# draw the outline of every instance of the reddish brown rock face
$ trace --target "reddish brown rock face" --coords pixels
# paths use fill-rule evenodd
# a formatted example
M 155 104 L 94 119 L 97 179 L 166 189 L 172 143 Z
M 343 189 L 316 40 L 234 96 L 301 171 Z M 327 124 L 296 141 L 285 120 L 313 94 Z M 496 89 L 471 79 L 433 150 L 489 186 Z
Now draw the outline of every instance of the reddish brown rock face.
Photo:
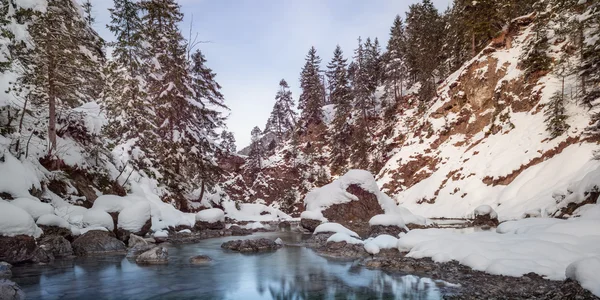
M 322 211 L 324 217 L 328 219 L 331 222 L 339 223 L 348 228 L 355 231 L 362 236 L 364 233 L 368 233 L 368 222 L 373 216 L 384 213 L 375 195 L 363 189 L 357 185 L 350 185 L 346 191 L 355 196 L 360 200 L 341 204 L 335 204 Z

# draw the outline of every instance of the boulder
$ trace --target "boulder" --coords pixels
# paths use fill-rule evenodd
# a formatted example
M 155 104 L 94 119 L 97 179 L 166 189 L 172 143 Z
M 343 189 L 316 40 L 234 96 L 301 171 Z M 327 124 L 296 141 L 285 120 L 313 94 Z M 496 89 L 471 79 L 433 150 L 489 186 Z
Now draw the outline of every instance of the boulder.
M 236 236 L 243 236 L 252 234 L 252 230 L 246 229 L 236 225 L 234 225 L 229 228 L 230 232 L 231 230 L 231 235 Z
M 133 247 L 129 248 L 126 256 L 128 258 L 135 258 L 142 254 L 143 253 L 148 251 L 157 246 L 148 244 L 144 245 L 140 244 Z
M 351 201 L 339 204 L 334 204 L 321 211 L 323 215 L 329 222 L 333 222 L 341 224 L 346 227 L 361 234 L 368 230 L 368 223 L 371 218 L 384 212 L 378 200 L 377 195 L 365 190 L 358 185 L 352 184 L 347 187 L 346 192 L 350 193 L 358 198 L 358 201 Z
M 316 220 L 303 218 L 300 222 L 300 226 L 310 232 L 314 232 L 314 231 L 321 223 L 321 221 L 320 220 Z
M 90 230 L 73 241 L 72 247 L 75 255 L 79 256 L 83 256 L 101 254 L 121 253 L 125 253 L 126 247 L 124 243 L 113 236 L 110 232 L 97 230 Z
M 222 244 L 221 247 L 222 248 L 234 251 L 247 253 L 252 252 L 272 251 L 280 248 L 284 245 L 279 244 L 272 240 L 264 238 L 259 239 L 249 240 L 236 240 L 227 242 Z
M 131 233 L 128 240 L 128 247 L 130 248 L 138 246 L 144 246 L 149 244 L 148 241 L 143 238 L 132 233 Z
M 152 224 L 151 218 L 149 218 L 140 230 L 136 232 L 132 232 L 122 228 L 117 228 L 116 233 L 117 237 L 122 241 L 125 243 L 128 243 L 131 234 L 133 234 L 139 236 L 144 236 L 150 231 Z
M 136 263 L 141 264 L 163 264 L 168 262 L 168 252 L 167 248 L 161 246 L 157 246 L 139 255 L 136 260 Z
M 42 229 L 43 233 L 42 237 L 49 236 L 61 236 L 70 242 L 74 240 L 71 230 L 67 228 L 55 226 L 38 225 L 39 228 Z
M 71 244 L 67 239 L 62 236 L 54 235 L 49 235 L 51 236 L 44 235 L 38 242 L 39 247 L 45 251 L 46 253 L 50 254 L 55 258 L 59 258 L 71 256 L 73 255 L 73 250 Z
M 190 258 L 190 263 L 196 265 L 201 265 L 206 264 L 212 262 L 212 259 L 209 257 L 205 255 L 200 255 Z
M 33 237 L 25 235 L 17 235 L 19 236 L 10 237 L 0 236 L 0 261 L 4 261 L 13 264 L 31 262 L 48 262 L 53 259 L 42 249 L 38 248 Z
M 496 212 L 488 205 L 481 205 L 475 209 L 474 214 L 473 226 L 492 227 L 496 227 L 499 225 L 498 216 Z
M 397 226 L 391 226 L 375 225 L 371 225 L 370 228 L 369 237 L 374 237 L 385 234 L 388 235 L 395 236 L 393 237 L 398 237 L 399 233 L 406 232 L 406 230 Z
M 12 277 L 12 273 L 11 269 L 12 265 L 6 262 L 0 262 L 0 278 L 8 278 Z
M 0 279 L 0 300 L 18 300 L 25 299 L 25 295 L 24 293 L 16 283 L 7 279 Z
M 343 241 L 341 242 L 328 242 L 323 246 L 316 249 L 317 253 L 328 256 L 332 257 L 343 258 L 356 258 L 368 256 L 368 254 L 365 250 L 363 244 L 356 244 L 348 243 Z
M 220 230 L 225 229 L 225 225 L 222 221 L 212 222 L 199 221 L 197 220 L 194 226 L 194 229 L 199 230 Z

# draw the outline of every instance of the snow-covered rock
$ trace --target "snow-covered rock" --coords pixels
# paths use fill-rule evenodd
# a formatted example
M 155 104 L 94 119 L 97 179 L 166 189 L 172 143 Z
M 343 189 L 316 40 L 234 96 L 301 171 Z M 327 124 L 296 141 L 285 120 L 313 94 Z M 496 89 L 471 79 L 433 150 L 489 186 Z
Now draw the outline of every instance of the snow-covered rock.
M 106 211 L 104 212 L 111 213 L 116 212 L 116 213 L 120 212 L 127 207 L 133 203 L 128 197 L 123 197 L 115 195 L 102 195 L 97 198 L 94 202 L 92 209 Z
M 379 235 L 379 236 L 365 240 L 364 245 L 365 251 L 371 254 L 377 254 L 383 249 L 392 249 L 397 248 L 398 238 L 390 235 Z
M 114 223 L 113 219 L 110 214 L 102 210 L 98 209 L 93 209 L 93 208 L 86 211 L 84 215 L 82 220 L 84 227 L 104 227 L 110 231 L 114 231 Z
M 474 210 L 473 217 L 474 215 L 473 225 L 478 226 L 497 226 L 499 223 L 498 219 L 498 215 L 492 207 L 488 205 L 480 205 Z
M 363 244 L 363 241 L 345 232 L 337 232 L 329 237 L 327 240 L 328 244 L 330 242 L 345 242 L 349 244 Z
M 402 217 L 402 215 L 396 214 L 381 214 L 373 217 L 369 220 L 369 225 L 372 226 L 380 225 L 381 226 L 396 226 L 400 228 L 406 228 L 406 225 Z
M 6 201 L 0 199 L 0 236 L 8 236 L 10 237 L 18 235 L 28 235 L 38 238 L 43 232 L 39 229 L 31 215 L 25 210 Z
M 138 201 L 140 202 L 133 203 L 126 207 L 122 209 L 118 216 L 118 223 L 117 227 L 126 231 L 133 233 L 139 233 L 146 224 L 146 233 L 150 228 L 151 212 L 151 208 L 149 203 L 144 201 Z M 139 234 L 141 235 L 145 234 L 145 232 Z
M 41 202 L 40 200 L 28 198 L 18 198 L 11 201 L 10 202 L 12 205 L 17 206 L 28 212 L 32 216 L 34 220 L 37 220 L 40 216 L 48 214 L 54 214 L 54 209 L 51 204 Z
M 141 264 L 162 264 L 168 262 L 168 252 L 167 248 L 161 246 L 157 246 L 143 253 L 136 258 L 136 263 Z
M 324 233 L 328 232 L 335 233 L 343 233 L 349 236 L 356 237 L 360 237 L 357 233 L 353 231 L 348 229 L 342 225 L 337 223 L 325 223 L 320 225 L 315 229 L 313 234 Z
M 46 214 L 41 216 L 37 219 L 36 224 L 42 226 L 51 226 L 69 229 L 70 231 L 71 225 L 66 220 L 53 214 Z
M 196 221 L 206 222 L 210 223 L 223 222 L 225 219 L 225 215 L 223 210 L 217 208 L 214 208 L 210 209 L 206 209 L 201 211 L 196 214 Z

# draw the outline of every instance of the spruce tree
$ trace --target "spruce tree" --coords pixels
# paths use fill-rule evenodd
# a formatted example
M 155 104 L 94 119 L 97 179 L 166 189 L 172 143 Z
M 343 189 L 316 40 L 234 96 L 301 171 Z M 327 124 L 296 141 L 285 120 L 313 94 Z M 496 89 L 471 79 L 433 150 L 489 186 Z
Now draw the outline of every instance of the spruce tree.
M 351 149 L 352 132 L 350 122 L 352 114 L 352 92 L 347 67 L 347 59 L 343 58 L 343 53 L 339 44 L 335 49 L 332 61 L 328 64 L 326 73 L 330 84 L 330 98 L 336 109 L 334 117 L 330 129 L 330 142 L 331 154 L 330 156 L 331 170 L 333 174 L 344 174 Z
M 279 140 L 281 140 L 289 134 L 294 128 L 296 124 L 296 114 L 293 109 L 294 103 L 291 92 L 287 83 L 283 78 L 279 84 L 279 89 L 275 97 L 275 103 L 265 128 L 265 132 L 274 132 Z
M 232 154 L 237 152 L 236 149 L 236 145 L 235 143 L 236 141 L 233 133 L 225 130 L 224 129 L 221 133 L 221 148 L 225 153 Z
M 388 41 L 387 50 L 384 60 L 385 64 L 384 71 L 384 82 L 388 99 L 389 98 L 393 98 L 394 103 L 403 94 L 403 84 L 406 77 L 406 59 L 405 54 L 407 45 L 403 22 L 399 15 L 397 15 L 390 31 L 390 37 Z
M 103 85 L 103 78 L 101 70 L 104 55 L 102 51 L 103 42 L 95 32 L 89 28 L 79 13 L 72 1 L 63 1 L 56 0 L 48 1 L 47 12 L 37 14 L 29 28 L 29 32 L 33 45 L 20 53 L 19 58 L 23 66 L 23 72 L 16 82 L 16 89 L 27 93 L 24 97 L 31 100 L 32 104 L 39 105 L 48 105 L 48 137 L 49 141 L 48 154 L 55 154 L 57 147 L 57 116 L 59 111 L 70 109 L 97 98 Z
M 249 151 L 247 166 L 253 176 L 256 177 L 262 168 L 263 150 L 263 146 L 261 141 L 261 137 L 262 133 L 259 127 L 255 126 L 251 132 L 251 138 L 250 153 Z
M 551 98 L 544 113 L 545 116 L 546 128 L 549 133 L 551 138 L 553 139 L 563 134 L 570 127 L 566 122 L 568 117 L 566 113 L 565 106 L 565 96 L 561 91 L 557 91 Z
M 82 3 L 82 7 L 84 11 L 85 16 L 84 17 L 85 20 L 90 26 L 94 24 L 95 20 L 95 19 L 92 14 L 93 12 L 93 7 L 90 0 L 85 0 L 83 4 Z
M 302 127 L 307 128 L 311 125 L 321 125 L 323 122 L 323 116 L 322 107 L 324 104 L 325 90 L 321 80 L 320 69 L 321 58 L 317 55 L 315 47 L 311 47 L 305 59 L 306 63 L 302 70 L 300 80 L 300 87 L 302 91 L 299 97 L 299 102 L 298 107 L 301 111 Z
M 373 92 L 370 85 L 371 81 L 367 60 L 368 55 L 364 44 L 359 36 L 358 42 L 358 46 L 355 51 L 354 62 L 355 62 L 352 86 L 354 99 L 352 109 L 353 122 L 352 133 L 352 152 L 350 156 L 353 168 L 368 169 L 368 149 L 370 145 L 370 138 L 372 135 L 370 131 L 370 120 L 373 116 L 372 103 Z
M 535 24 L 533 30 L 535 35 L 528 46 L 527 52 L 521 57 L 526 80 L 530 78 L 535 74 L 548 72 L 551 67 L 551 58 L 546 54 L 549 46 L 547 32 L 546 21 L 540 18 Z

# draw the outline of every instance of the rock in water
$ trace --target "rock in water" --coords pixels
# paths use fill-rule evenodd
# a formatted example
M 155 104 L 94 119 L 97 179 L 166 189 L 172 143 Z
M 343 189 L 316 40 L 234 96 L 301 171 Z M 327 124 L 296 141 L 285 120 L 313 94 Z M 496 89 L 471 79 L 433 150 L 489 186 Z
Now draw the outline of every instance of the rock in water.
M 61 236 L 68 240 L 69 242 L 73 242 L 73 238 L 71 230 L 66 228 L 56 226 L 52 226 L 38 225 L 39 228 L 42 229 L 43 233 L 42 238 L 48 236 Z
M 212 259 L 209 257 L 205 255 L 200 255 L 190 258 L 190 263 L 195 265 L 199 265 L 206 264 L 212 262 Z
M 496 227 L 499 225 L 498 216 L 496 212 L 488 205 L 481 205 L 476 208 L 474 212 L 474 216 L 473 225 L 476 226 L 485 226 Z
M 121 253 L 125 253 L 126 247 L 124 243 L 112 236 L 110 232 L 96 230 L 92 230 L 82 235 L 74 241 L 72 245 L 75 255 L 82 256 L 100 254 Z
M 0 278 L 8 278 L 12 277 L 12 273 L 11 269 L 12 265 L 6 262 L 0 262 Z
M 67 257 L 73 255 L 73 250 L 71 244 L 67 239 L 62 236 L 54 235 L 48 236 L 44 235 L 44 237 L 38 241 L 39 247 L 43 249 L 54 257 L 56 258 Z
M 25 299 L 25 295 L 24 293 L 16 283 L 7 279 L 0 279 L 0 300 L 18 300 Z
M 140 244 L 130 248 L 129 249 L 126 256 L 128 258 L 135 258 L 147 251 L 157 246 L 148 244 L 145 245 Z
M 287 231 L 291 230 L 291 226 L 290 222 L 286 221 L 281 221 L 278 225 L 278 227 L 280 230 Z
M 249 253 L 250 252 L 254 252 L 271 251 L 276 250 L 282 247 L 284 245 L 278 244 L 274 241 L 264 238 L 253 240 L 240 240 L 230 241 L 222 244 L 221 247 L 222 248 L 234 251 Z
M 157 246 L 143 253 L 137 257 L 136 262 L 139 264 L 162 264 L 168 262 L 168 252 L 167 248 L 161 246 Z
M 134 234 L 130 234 L 128 242 L 128 247 L 132 248 L 132 247 L 148 245 L 150 243 L 143 238 Z
M 309 231 L 310 232 L 314 232 L 315 228 L 319 226 L 321 223 L 321 221 L 319 220 L 315 220 L 311 219 L 303 218 L 300 222 L 301 227 Z
M 44 250 L 37 247 L 36 243 L 33 237 L 24 235 L 17 235 L 19 236 L 10 237 L 0 236 L 0 260 L 13 264 L 28 262 L 49 262 L 52 258 L 48 256 Z

